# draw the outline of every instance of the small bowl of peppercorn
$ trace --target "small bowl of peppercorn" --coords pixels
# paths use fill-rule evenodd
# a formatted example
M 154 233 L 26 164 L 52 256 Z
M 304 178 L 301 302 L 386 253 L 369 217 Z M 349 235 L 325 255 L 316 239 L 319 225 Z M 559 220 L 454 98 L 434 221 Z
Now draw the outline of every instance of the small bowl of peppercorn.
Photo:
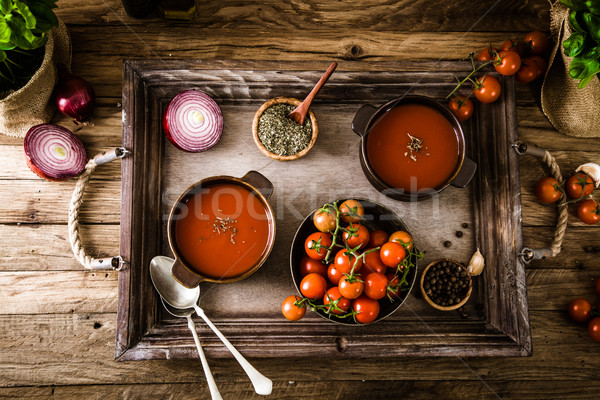
M 421 276 L 420 287 L 423 297 L 427 303 L 436 309 L 444 311 L 448 311 L 457 309 L 463 306 L 468 300 L 472 291 L 472 279 L 466 268 L 461 263 L 448 259 L 439 259 L 429 264 L 424 270 Z
M 260 151 L 268 157 L 280 161 L 291 161 L 302 157 L 307 154 L 314 145 L 318 135 L 318 127 L 315 115 L 310 109 L 302 126 L 287 116 L 300 104 L 300 100 L 289 97 L 277 97 L 267 101 L 257 111 L 253 120 L 252 129 L 253 138 Z

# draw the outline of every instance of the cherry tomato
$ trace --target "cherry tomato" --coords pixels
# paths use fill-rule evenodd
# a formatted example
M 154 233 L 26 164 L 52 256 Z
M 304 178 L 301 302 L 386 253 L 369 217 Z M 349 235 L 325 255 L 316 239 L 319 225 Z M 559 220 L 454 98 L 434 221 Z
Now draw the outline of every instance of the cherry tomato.
M 330 282 L 335 285 L 338 285 L 340 280 L 345 273 L 349 273 L 350 271 L 342 268 L 338 268 L 335 264 L 336 263 L 332 263 L 328 268 L 327 272 L 327 276 Z
M 361 270 L 364 275 L 368 274 L 372 272 L 385 273 L 388 267 L 382 263 L 380 256 L 380 249 L 372 252 L 367 253 L 363 258 L 363 266 Z
M 600 317 L 594 317 L 590 322 L 588 325 L 588 333 L 591 338 L 596 342 L 600 342 Z
M 494 52 L 498 52 L 498 49 L 490 45 L 486 48 L 482 49 L 476 56 L 477 61 L 492 61 L 494 56 Z
M 538 64 L 534 61 L 528 58 L 524 58 L 521 63 L 521 67 L 516 74 L 516 79 L 518 82 L 526 84 L 531 82 L 539 77 L 539 69 Z
M 568 307 L 568 311 L 570 316 L 574 321 L 579 322 L 584 322 L 590 319 L 591 313 L 591 303 L 587 299 L 583 298 L 575 298 L 569 303 Z
M 546 61 L 541 57 L 536 55 L 531 56 L 527 59 L 535 63 L 537 67 L 536 75 L 536 79 L 540 78 L 544 76 L 546 71 L 547 65 Z
M 548 36 L 544 33 L 537 31 L 532 32 L 528 33 L 524 36 L 523 41 L 526 45 L 526 50 L 531 54 L 540 56 L 545 54 L 548 49 L 549 45 L 549 40 Z
M 301 300 L 301 298 L 293 295 L 286 298 L 283 302 L 281 308 L 283 316 L 287 319 L 291 321 L 296 321 L 300 319 L 305 315 L 306 311 L 306 307 L 299 307 L 294 303 L 298 300 Z
M 356 223 L 351 223 L 344 231 L 342 236 L 345 243 L 347 243 L 349 247 L 353 249 L 360 245 L 359 249 L 364 249 L 367 245 L 370 239 L 370 234 L 368 230 L 364 225 Z
M 387 291 L 386 295 L 389 294 L 393 299 L 397 299 L 401 297 L 400 296 L 401 291 L 399 285 L 398 287 L 399 281 L 399 277 L 394 273 L 390 272 L 386 274 L 386 278 L 387 277 L 389 282 L 387 287 Z
M 313 300 L 317 300 L 322 299 L 327 289 L 327 283 L 325 279 L 322 275 L 316 273 L 312 273 L 305 276 L 302 280 L 300 284 L 300 291 L 302 295 L 308 298 Z
M 490 103 L 495 101 L 499 98 L 501 91 L 501 87 L 499 81 L 494 76 L 484 75 L 476 80 L 476 84 L 473 91 L 476 97 L 480 102 L 485 103 Z
M 472 116 L 474 108 L 473 103 L 470 98 L 462 96 L 454 96 L 450 101 L 448 105 L 449 108 L 459 121 L 463 122 L 467 120 Z
M 365 276 L 364 283 L 364 291 L 365 295 L 372 299 L 377 300 L 381 299 L 386 296 L 387 288 L 389 282 L 387 276 L 381 273 L 371 273 Z
M 396 242 L 388 242 L 381 247 L 380 253 L 380 257 L 383 264 L 390 268 L 394 268 L 398 266 L 406 256 L 406 252 L 403 246 Z
M 354 266 L 354 273 L 358 272 L 361 268 L 363 263 L 362 258 L 357 258 L 353 255 L 346 254 L 346 249 L 341 249 L 343 250 L 339 250 L 334 259 L 334 263 L 338 269 L 339 269 L 344 273 L 350 273 Z
M 397 231 L 391 234 L 389 240 L 391 242 L 397 242 L 404 245 L 403 246 L 409 251 L 413 249 L 413 238 L 407 232 L 403 231 Z
M 327 273 L 327 266 L 320 261 L 314 260 L 306 255 L 300 260 L 299 267 L 299 272 L 300 276 L 304 277 L 310 273 L 317 273 L 326 277 Z
M 375 230 L 371 232 L 369 242 L 367 246 L 370 248 L 380 247 L 387 242 L 389 238 L 389 234 L 386 232 L 382 230 Z
M 314 214 L 313 218 L 313 222 L 315 226 L 319 231 L 324 232 L 333 232 L 336 227 L 336 215 L 335 210 L 325 209 L 327 210 L 318 209 Z
M 559 182 L 555 178 L 549 177 L 545 177 L 540 179 L 537 183 L 535 187 L 535 192 L 536 196 L 541 203 L 546 204 L 550 204 L 555 202 L 559 200 L 562 196 L 562 191 Z
M 338 287 L 334 286 L 329 289 L 326 293 L 323 299 L 324 305 L 328 305 L 331 303 L 333 303 L 328 309 L 331 313 L 336 314 L 342 314 L 346 312 L 350 308 L 351 304 L 351 300 L 346 298 L 342 296 Z M 338 310 L 333 306 L 337 306 Z
M 350 299 L 355 299 L 359 297 L 363 293 L 364 287 L 364 281 L 360 280 L 358 276 L 354 276 L 353 278 L 349 278 L 347 275 L 343 275 L 338 284 L 339 291 L 343 297 Z
M 327 233 L 319 232 L 315 232 L 307 237 L 305 244 L 305 251 L 307 255 L 311 258 L 315 260 L 323 260 L 326 256 L 327 252 L 327 248 L 332 245 L 332 238 L 331 234 Z
M 503 50 L 498 53 L 494 59 L 494 67 L 498 73 L 502 74 L 507 76 L 516 74 L 520 68 L 521 64 L 521 59 L 519 55 L 516 51 L 510 50 Z
M 600 222 L 600 209 L 599 205 L 595 200 L 591 199 L 587 199 L 580 203 L 577 209 L 577 214 L 579 219 L 586 224 L 591 225 L 596 224 Z
M 600 295 L 600 278 L 597 278 L 595 285 L 596 292 Z
M 340 205 L 339 209 L 342 220 L 347 223 L 353 222 L 357 222 L 361 221 L 364 216 L 364 208 L 360 202 L 356 200 L 350 199 L 345 201 Z
M 569 196 L 574 199 L 579 199 L 589 195 L 593 192 L 594 188 L 594 183 L 591 177 L 583 172 L 578 172 L 569 178 L 566 183 L 565 188 L 566 191 Z
M 363 294 L 356 299 L 352 303 L 352 308 L 356 313 L 355 318 L 358 323 L 364 324 L 372 322 L 376 319 L 378 315 L 380 310 L 380 306 L 378 301 L 370 298 Z
M 527 48 L 527 47 L 526 43 L 517 39 L 513 40 L 507 40 L 502 44 L 501 49 L 502 50 L 511 50 L 515 52 L 520 56 L 524 56 L 526 52 Z

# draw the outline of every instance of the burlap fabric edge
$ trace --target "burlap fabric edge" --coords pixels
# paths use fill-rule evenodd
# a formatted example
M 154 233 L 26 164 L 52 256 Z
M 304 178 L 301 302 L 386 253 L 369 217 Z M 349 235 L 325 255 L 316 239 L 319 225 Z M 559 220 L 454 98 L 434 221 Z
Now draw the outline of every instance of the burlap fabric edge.
M 41 66 L 28 83 L 22 88 L 10 94 L 0 101 L 0 133 L 10 136 L 23 138 L 32 126 L 50 121 L 56 108 L 52 103 L 52 93 L 57 80 L 56 64 L 60 62 L 70 67 L 71 63 L 71 42 L 68 30 L 64 23 L 59 20 L 59 26 L 50 31 L 46 45 L 44 58 Z
M 569 136 L 584 137 L 600 137 L 600 79 L 594 78 L 583 90 L 577 87 L 578 81 L 569 77 L 569 70 L 571 58 L 564 55 L 562 43 L 570 36 L 571 30 L 568 20 L 569 10 L 559 1 L 555 1 L 551 6 L 551 20 L 550 29 L 555 45 L 550 55 L 547 71 L 542 85 L 541 96 L 541 104 L 543 112 L 558 131 Z

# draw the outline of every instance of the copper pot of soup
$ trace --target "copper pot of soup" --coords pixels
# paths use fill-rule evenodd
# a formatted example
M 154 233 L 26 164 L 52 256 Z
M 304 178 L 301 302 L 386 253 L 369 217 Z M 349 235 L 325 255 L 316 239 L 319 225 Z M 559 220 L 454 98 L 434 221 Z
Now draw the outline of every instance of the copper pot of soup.
M 272 209 L 267 201 L 273 191 L 272 183 L 261 174 L 255 171 L 250 171 L 244 177 L 218 176 L 206 178 L 190 186 L 177 200 L 171 210 L 168 222 L 168 238 L 170 247 L 176 259 L 171 270 L 173 277 L 186 287 L 193 288 L 203 281 L 222 283 L 234 282 L 246 278 L 260 268 L 271 252 L 275 236 L 275 221 Z
M 476 164 L 465 156 L 465 138 L 459 122 L 447 107 L 428 97 L 416 95 L 408 95 L 391 101 L 379 107 L 364 105 L 356 114 L 352 123 L 352 128 L 362 139 L 360 154 L 360 160 L 363 171 L 370 182 L 378 191 L 393 199 L 405 201 L 419 200 L 430 197 L 440 192 L 449 185 L 464 187 L 470 182 L 476 170 Z

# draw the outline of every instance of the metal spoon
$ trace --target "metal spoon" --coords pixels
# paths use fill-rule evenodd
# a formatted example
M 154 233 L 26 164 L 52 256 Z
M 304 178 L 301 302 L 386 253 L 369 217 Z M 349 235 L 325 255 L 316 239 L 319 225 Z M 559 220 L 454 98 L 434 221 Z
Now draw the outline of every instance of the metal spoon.
M 166 310 L 175 317 L 183 317 L 187 318 L 188 326 L 192 333 L 202 364 L 208 384 L 212 400 L 222 400 L 222 397 L 218 389 L 215 381 L 202 348 L 197 334 L 195 324 L 191 316 L 194 312 L 194 308 L 181 309 L 170 306 L 161 296 L 161 301 Z
M 303 124 L 311 104 L 313 100 L 319 91 L 326 82 L 337 67 L 337 62 L 333 62 L 329 67 L 321 78 L 309 94 L 303 101 L 300 105 L 295 108 L 287 117 L 290 118 L 296 122 L 301 125 Z
M 199 287 L 191 289 L 185 287 L 176 281 L 171 274 L 171 267 L 174 262 L 171 258 L 163 256 L 156 256 L 151 260 L 150 267 L 150 271 L 153 282 L 157 290 L 166 303 L 175 308 L 182 309 L 193 308 L 219 338 L 242 367 L 250 379 L 254 387 L 256 393 L 262 395 L 269 395 L 272 391 L 272 381 L 256 370 L 235 348 L 207 317 L 202 309 L 197 305 L 200 293 Z

